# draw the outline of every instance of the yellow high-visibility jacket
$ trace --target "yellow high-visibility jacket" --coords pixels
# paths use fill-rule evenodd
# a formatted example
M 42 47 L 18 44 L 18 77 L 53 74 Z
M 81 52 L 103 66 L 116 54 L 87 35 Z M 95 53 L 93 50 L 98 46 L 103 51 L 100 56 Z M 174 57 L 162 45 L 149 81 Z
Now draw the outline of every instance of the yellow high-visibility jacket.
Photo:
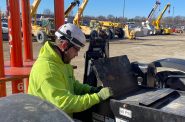
M 88 94 L 90 91 L 91 86 L 79 83 L 79 81 L 75 80 L 75 79 L 72 66 L 69 64 L 65 64 L 62 60 L 60 56 L 53 50 L 52 45 L 54 45 L 50 42 L 46 42 L 44 46 L 41 49 L 38 58 L 34 64 L 31 71 L 29 79 L 29 84 L 28 93 L 37 96 L 41 97 L 41 98 L 50 102 L 55 105 L 59 108 L 64 111 L 72 117 L 72 113 L 76 112 L 80 112 L 85 110 L 100 102 L 100 100 L 97 94 L 96 93 L 90 94 Z

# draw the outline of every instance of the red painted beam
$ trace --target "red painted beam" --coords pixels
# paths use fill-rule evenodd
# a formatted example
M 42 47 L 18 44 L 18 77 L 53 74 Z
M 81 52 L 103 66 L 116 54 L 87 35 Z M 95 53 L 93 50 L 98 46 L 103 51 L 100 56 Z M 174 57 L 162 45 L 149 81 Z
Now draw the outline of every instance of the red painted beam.
M 4 61 L 3 48 L 3 44 L 2 33 L 1 18 L 1 12 L 0 14 L 0 78 L 5 76 L 4 67 Z M 0 97 L 2 97 L 6 96 L 6 86 L 5 82 L 0 82 Z
M 63 23 L 64 25 L 64 0 L 54 0 L 54 6 L 55 20 L 55 30 L 57 30 Z
M 27 61 L 33 60 L 33 56 L 32 43 L 31 25 L 30 10 L 30 0 L 21 0 L 22 12 L 22 28 L 23 34 L 24 50 L 24 60 Z
M 8 6 L 9 10 L 8 17 L 9 35 L 10 53 L 10 63 L 12 67 L 21 67 L 23 66 L 22 51 L 22 45 L 21 34 L 21 30 L 20 11 L 19 0 L 8 0 Z M 24 85 L 22 80 L 20 80 L 12 82 L 12 93 L 17 93 L 24 92 Z

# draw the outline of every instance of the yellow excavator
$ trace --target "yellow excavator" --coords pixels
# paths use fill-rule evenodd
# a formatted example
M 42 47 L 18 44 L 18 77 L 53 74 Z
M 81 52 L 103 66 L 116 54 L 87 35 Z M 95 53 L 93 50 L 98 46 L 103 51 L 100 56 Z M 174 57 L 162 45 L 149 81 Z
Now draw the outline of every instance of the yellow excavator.
M 168 28 L 164 28 L 160 25 L 162 24 L 160 23 L 163 16 L 167 9 L 170 8 L 170 3 L 168 3 L 160 14 L 157 19 L 152 22 L 152 24 L 154 27 L 154 34 L 171 34 L 172 33 L 172 29 Z

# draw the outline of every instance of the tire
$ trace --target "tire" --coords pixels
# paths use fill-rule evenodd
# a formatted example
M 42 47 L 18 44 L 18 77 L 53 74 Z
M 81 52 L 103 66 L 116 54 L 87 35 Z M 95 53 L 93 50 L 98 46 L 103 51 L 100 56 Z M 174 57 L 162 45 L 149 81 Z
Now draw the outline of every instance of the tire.
M 121 27 L 120 29 L 119 27 L 119 31 L 118 38 L 120 39 L 124 38 L 125 33 L 124 32 Z
M 36 37 L 37 42 L 41 44 L 44 44 L 47 40 L 47 36 L 45 32 L 43 31 L 38 31 Z

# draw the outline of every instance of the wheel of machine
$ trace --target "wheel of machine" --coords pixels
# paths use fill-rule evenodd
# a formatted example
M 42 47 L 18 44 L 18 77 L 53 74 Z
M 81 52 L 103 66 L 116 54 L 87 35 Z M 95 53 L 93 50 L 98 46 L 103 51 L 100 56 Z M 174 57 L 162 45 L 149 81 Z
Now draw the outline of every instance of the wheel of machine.
M 115 34 L 113 29 L 110 29 L 112 35 L 111 36 L 112 39 L 115 38 Z
M 108 58 L 109 56 L 109 42 L 106 42 L 104 52 L 105 50 L 105 57 Z
M 121 29 L 123 28 L 119 28 L 118 31 L 119 31 L 118 38 L 120 38 L 120 39 L 124 37 L 125 34 L 123 30 Z
M 107 31 L 106 29 L 107 36 L 108 34 L 108 39 L 111 39 L 109 40 L 113 39 L 113 33 L 109 28 Z
M 38 31 L 36 37 L 37 42 L 43 44 L 44 44 L 47 39 L 47 36 L 45 32 L 43 31 Z

